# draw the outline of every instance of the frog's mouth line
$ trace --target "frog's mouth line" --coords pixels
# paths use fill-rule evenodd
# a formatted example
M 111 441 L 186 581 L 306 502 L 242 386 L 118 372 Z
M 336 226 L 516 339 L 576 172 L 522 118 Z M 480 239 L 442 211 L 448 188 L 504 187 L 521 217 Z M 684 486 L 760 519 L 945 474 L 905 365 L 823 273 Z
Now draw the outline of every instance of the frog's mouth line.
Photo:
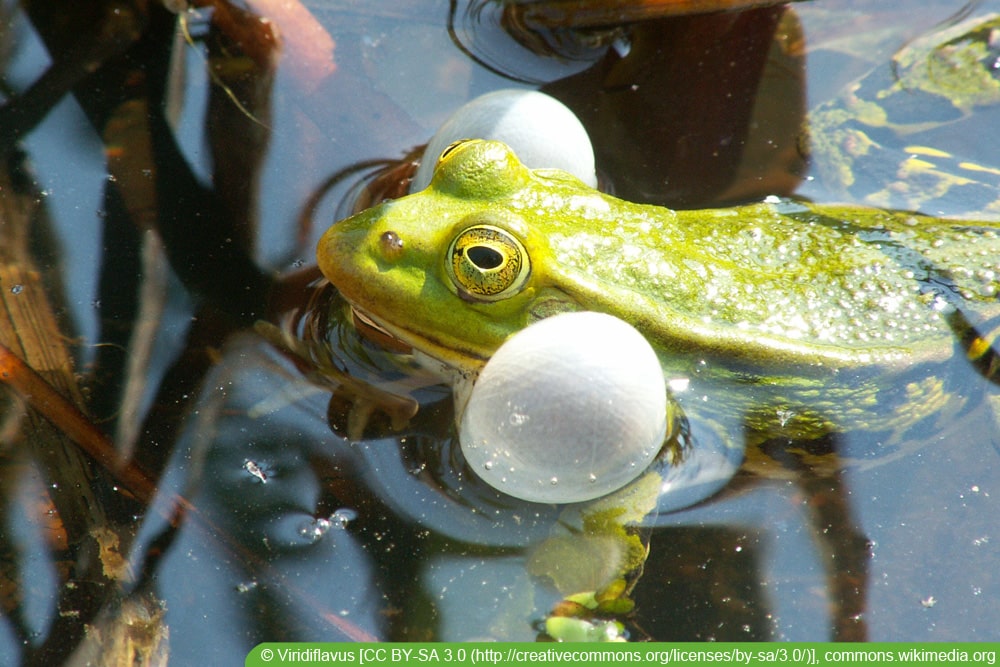
M 447 346 L 436 340 L 419 335 L 370 314 L 351 304 L 350 308 L 354 325 L 360 335 L 392 352 L 432 358 L 443 367 L 461 371 L 466 367 L 475 367 L 487 361 L 475 355 L 450 350 Z
M 413 346 L 405 340 L 396 335 L 377 322 L 373 318 L 352 305 L 350 309 L 354 327 L 363 337 L 393 352 L 404 354 L 412 354 Z

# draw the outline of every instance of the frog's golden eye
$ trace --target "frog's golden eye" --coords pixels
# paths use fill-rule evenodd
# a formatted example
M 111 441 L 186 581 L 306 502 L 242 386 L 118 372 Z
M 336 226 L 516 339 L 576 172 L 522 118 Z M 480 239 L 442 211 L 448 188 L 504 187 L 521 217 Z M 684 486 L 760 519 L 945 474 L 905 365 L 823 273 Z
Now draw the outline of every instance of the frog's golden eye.
M 491 225 L 476 225 L 464 229 L 456 236 L 449 247 L 445 263 L 448 274 L 462 296 L 475 300 L 494 301 L 506 298 L 519 291 L 526 283 L 530 270 L 530 263 L 526 250 L 519 240 L 507 231 Z

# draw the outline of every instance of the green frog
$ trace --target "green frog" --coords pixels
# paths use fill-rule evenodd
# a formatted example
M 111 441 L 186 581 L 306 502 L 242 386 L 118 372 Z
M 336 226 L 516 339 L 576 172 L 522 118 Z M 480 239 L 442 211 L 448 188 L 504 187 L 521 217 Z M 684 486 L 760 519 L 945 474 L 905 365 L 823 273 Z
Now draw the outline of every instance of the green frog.
M 525 169 L 505 145 L 478 141 L 456 144 L 441 154 L 432 183 L 425 191 L 378 206 L 333 226 L 319 245 L 320 268 L 352 305 L 357 319 L 374 325 L 451 379 L 472 378 L 503 341 L 535 320 L 569 310 L 607 311 L 637 327 L 655 347 L 668 380 L 692 383 L 688 394 L 712 400 L 677 398 L 691 418 L 720 421 L 727 437 L 752 443 L 776 433 L 801 440 L 844 430 L 886 430 L 897 434 L 924 419 L 965 407 L 968 400 L 949 390 L 948 360 L 963 353 L 977 359 L 986 374 L 994 357 L 977 331 L 987 332 L 1000 309 L 1000 225 L 995 220 L 996 186 L 987 182 L 997 170 L 963 161 L 945 171 L 945 152 L 913 144 L 900 155 L 878 141 L 887 132 L 919 138 L 926 127 L 958 122 L 1000 100 L 994 64 L 1000 17 L 990 15 L 960 21 L 912 42 L 837 100 L 810 112 L 810 139 L 819 176 L 831 190 L 879 207 L 820 206 L 779 198 L 735 208 L 683 212 L 630 203 L 599 193 L 561 172 Z M 985 222 L 962 222 L 887 210 L 891 206 L 938 211 L 948 195 L 972 203 Z M 930 95 L 943 102 L 933 107 L 939 117 L 923 124 L 901 110 L 916 96 L 924 108 Z M 864 184 L 879 181 L 864 169 L 892 172 L 884 189 L 856 193 L 855 173 L 865 173 Z
M 377 206 L 333 225 L 318 244 L 319 267 L 348 303 L 356 324 L 457 385 L 471 381 L 506 340 L 535 321 L 568 311 L 606 312 L 634 325 L 653 346 L 672 393 L 694 432 L 716 434 L 735 461 L 747 454 L 747 467 L 768 465 L 754 450 L 773 439 L 813 441 L 845 430 L 879 431 L 877 458 L 901 443 L 909 428 L 956 414 L 977 402 L 976 392 L 956 389 L 955 369 L 970 361 L 990 379 L 998 363 L 990 342 L 1000 320 L 1000 227 L 992 200 L 981 203 L 982 221 L 958 221 L 897 210 L 850 205 L 819 205 L 776 197 L 739 207 L 686 211 L 630 203 L 595 190 L 562 171 L 529 169 L 502 143 L 474 140 L 456 143 L 442 153 L 428 189 Z M 872 112 L 886 96 L 862 98 L 857 87 L 845 102 L 815 110 L 812 125 L 815 150 L 833 170 L 828 178 L 850 191 L 855 166 L 879 147 L 873 137 L 891 124 L 888 116 Z M 937 179 L 932 195 L 969 186 L 967 177 L 945 178 L 935 165 L 947 155 L 917 146 L 900 163 L 900 174 Z M 916 207 L 908 191 L 896 189 L 873 194 L 871 204 Z M 943 46 L 953 57 L 966 58 L 965 42 L 949 33 Z M 991 38 L 972 42 L 973 56 L 988 64 L 976 45 L 996 42 Z M 965 164 L 967 173 L 990 174 L 989 169 Z M 654 494 L 663 492 L 658 480 L 644 479 Z M 588 517 L 605 519 L 605 509 L 590 509 Z M 630 561 L 618 574 L 641 569 Z M 652 509 L 643 499 L 637 518 Z
M 858 207 L 821 206 L 776 199 L 736 208 L 682 211 L 625 202 L 590 188 L 562 171 L 526 169 L 503 143 L 475 140 L 455 144 L 441 155 L 431 185 L 422 192 L 385 203 L 332 226 L 318 245 L 319 266 L 361 319 L 381 329 L 452 378 L 473 376 L 508 337 L 534 321 L 564 311 L 589 310 L 610 313 L 634 325 L 657 350 L 666 378 L 710 382 L 729 389 L 712 397 L 710 411 L 743 414 L 753 431 L 809 438 L 840 429 L 895 429 L 940 411 L 953 400 L 937 368 L 961 351 L 955 344 L 973 326 L 1000 313 L 1000 223 L 959 222 Z

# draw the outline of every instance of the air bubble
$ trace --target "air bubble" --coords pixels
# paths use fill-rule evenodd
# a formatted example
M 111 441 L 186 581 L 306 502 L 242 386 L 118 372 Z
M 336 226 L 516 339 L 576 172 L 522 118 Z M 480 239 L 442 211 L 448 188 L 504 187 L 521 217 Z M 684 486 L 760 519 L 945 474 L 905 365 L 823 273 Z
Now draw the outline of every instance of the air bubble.
M 332 526 L 343 529 L 347 527 L 350 522 L 356 520 L 358 516 L 357 512 L 353 509 L 349 508 L 339 508 L 332 513 L 329 520 Z
M 298 531 L 301 536 L 312 542 L 317 542 L 327 534 L 332 526 L 330 520 L 320 517 L 311 520 L 302 525 Z
M 241 594 L 245 594 L 250 592 L 254 590 L 258 587 L 258 582 L 253 580 L 247 582 L 240 582 L 236 587 L 237 592 Z

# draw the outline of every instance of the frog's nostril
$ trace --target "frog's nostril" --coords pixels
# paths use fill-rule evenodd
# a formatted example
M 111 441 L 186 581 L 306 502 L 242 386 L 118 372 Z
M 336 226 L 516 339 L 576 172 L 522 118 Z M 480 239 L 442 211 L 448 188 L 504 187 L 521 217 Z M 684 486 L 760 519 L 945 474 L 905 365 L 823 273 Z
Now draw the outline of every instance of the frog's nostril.
M 395 231 L 386 231 L 379 237 L 379 248 L 383 257 L 387 260 L 392 261 L 398 260 L 402 256 L 404 248 L 404 243 L 401 237 Z

